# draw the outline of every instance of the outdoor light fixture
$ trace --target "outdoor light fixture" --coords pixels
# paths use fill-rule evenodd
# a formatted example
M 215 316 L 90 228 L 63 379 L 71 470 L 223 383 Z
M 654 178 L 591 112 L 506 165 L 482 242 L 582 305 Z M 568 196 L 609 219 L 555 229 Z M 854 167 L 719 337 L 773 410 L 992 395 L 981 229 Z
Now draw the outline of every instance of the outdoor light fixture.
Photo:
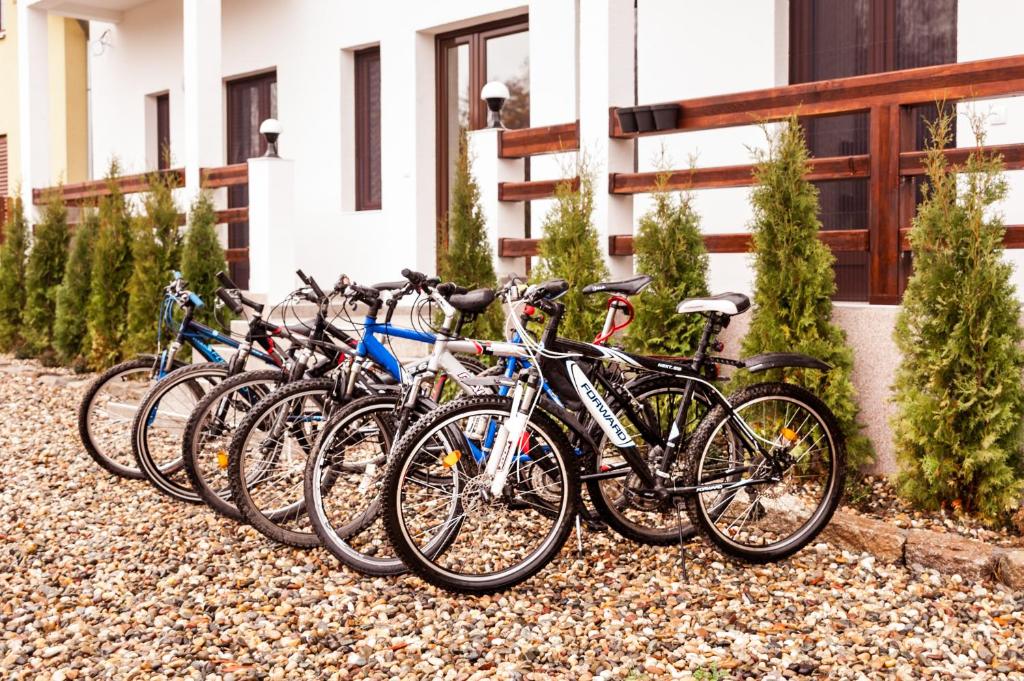
M 264 137 L 267 143 L 267 149 L 263 157 L 278 158 L 277 142 L 279 135 L 283 132 L 283 128 L 278 120 L 273 118 L 270 118 L 263 121 L 260 126 L 259 131 Z
M 492 81 L 485 84 L 481 91 L 481 98 L 486 102 L 490 112 L 490 122 L 489 127 L 494 128 L 503 128 L 500 113 L 503 106 L 506 101 L 510 97 L 510 93 L 506 85 L 499 81 Z

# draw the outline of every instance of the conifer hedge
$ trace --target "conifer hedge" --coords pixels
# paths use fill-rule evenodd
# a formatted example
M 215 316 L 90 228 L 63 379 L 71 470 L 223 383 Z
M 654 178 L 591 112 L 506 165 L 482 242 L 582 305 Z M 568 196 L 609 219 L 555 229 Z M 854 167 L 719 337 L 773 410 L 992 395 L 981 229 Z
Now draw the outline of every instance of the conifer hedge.
M 59 361 L 83 371 L 86 367 L 91 347 L 89 340 L 86 317 L 91 287 L 92 251 L 99 229 L 99 216 L 93 208 L 84 213 L 82 221 L 73 234 L 62 281 L 57 291 L 53 342 Z
M 24 319 L 26 333 L 25 344 L 26 352 L 39 357 L 44 364 L 49 365 L 56 363 L 53 346 L 53 338 L 57 293 L 64 275 L 70 236 L 67 221 L 67 210 L 58 190 L 49 197 L 40 223 L 35 226 L 33 245 L 28 257 L 26 272 L 26 305 Z
M 831 321 L 835 283 L 833 267 L 834 256 L 818 237 L 821 226 L 818 216 L 818 191 L 805 177 L 808 170 L 808 152 L 801 127 L 794 115 L 769 136 L 768 148 L 757 152 L 756 185 L 752 194 L 753 220 L 754 308 L 750 328 L 742 343 L 743 356 L 772 351 L 790 351 L 804 353 L 824 361 L 834 367 L 830 372 L 792 368 L 772 371 L 752 377 L 740 371 L 733 381 L 740 385 L 761 380 L 786 380 L 806 387 L 820 396 L 836 415 L 847 439 L 847 464 L 853 471 L 870 462 L 873 456 L 872 444 L 860 431 L 855 390 L 851 381 L 852 351 L 846 342 L 845 332 Z
M 599 332 L 603 321 L 605 300 L 599 296 L 583 296 L 582 287 L 608 278 L 608 270 L 602 255 L 597 232 L 592 220 L 594 191 L 592 175 L 582 162 L 578 168 L 579 188 L 575 190 L 569 181 L 560 182 L 556 187 L 554 204 L 546 216 L 543 225 L 543 236 L 538 244 L 539 263 L 534 276 L 536 282 L 559 277 L 569 282 L 569 291 L 559 300 L 566 306 L 565 315 L 559 329 L 559 335 L 589 341 Z
M 18 197 L 12 201 L 12 209 L 3 230 L 4 240 L 0 250 L 0 351 L 12 352 L 18 349 L 22 341 L 23 336 L 21 327 L 26 298 L 26 264 L 29 235 L 29 231 L 22 203 Z
M 991 210 L 1008 193 L 1000 158 L 972 152 L 958 177 L 941 151 L 950 141 L 955 120 L 951 112 L 942 112 L 932 127 L 926 163 L 927 184 L 909 235 L 915 261 L 895 330 L 895 341 L 903 356 L 894 387 L 894 399 L 900 411 L 892 423 L 901 471 L 897 482 L 901 493 L 922 507 L 964 510 L 995 524 L 1006 520 L 1024 496 L 1024 462 L 1021 451 L 1021 428 L 1024 405 L 1021 306 L 1011 279 L 1013 267 L 1003 259 L 1004 226 L 1000 216 Z M 975 121 L 978 146 L 984 145 L 984 135 Z
M 692 196 L 687 193 L 673 194 L 665 190 L 666 174 L 658 177 L 658 190 L 652 194 L 654 206 L 640 218 L 634 244 L 637 271 L 654 278 L 648 288 L 633 300 L 636 316 L 628 331 L 626 346 L 633 351 L 644 354 L 687 355 L 693 353 L 703 328 L 703 318 L 697 315 L 679 315 L 675 310 L 683 298 L 708 295 L 707 279 L 708 259 L 700 228 L 700 218 L 692 204 Z
M 204 301 L 204 307 L 196 311 L 195 319 L 208 324 L 216 323 L 218 314 L 221 322 L 228 318 L 226 309 L 214 315 L 215 290 L 220 286 L 216 276 L 217 272 L 228 270 L 224 253 L 216 232 L 217 217 L 212 201 L 207 193 L 203 192 L 197 197 L 191 209 L 182 248 L 181 265 L 182 273 L 190 289 Z

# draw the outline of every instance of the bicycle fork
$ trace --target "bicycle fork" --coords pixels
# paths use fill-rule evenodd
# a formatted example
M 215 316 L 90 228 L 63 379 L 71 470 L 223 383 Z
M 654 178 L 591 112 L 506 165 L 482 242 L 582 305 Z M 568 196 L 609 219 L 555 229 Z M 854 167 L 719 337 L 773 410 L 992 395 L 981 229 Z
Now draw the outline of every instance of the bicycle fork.
M 485 472 L 491 482 L 489 490 L 492 497 L 496 498 L 501 495 L 513 463 L 518 457 L 527 423 L 540 394 L 539 388 L 540 384 L 539 377 L 535 371 L 524 370 L 525 376 L 521 375 L 515 386 L 510 416 L 499 428 L 496 434 L 491 456 L 488 457 Z

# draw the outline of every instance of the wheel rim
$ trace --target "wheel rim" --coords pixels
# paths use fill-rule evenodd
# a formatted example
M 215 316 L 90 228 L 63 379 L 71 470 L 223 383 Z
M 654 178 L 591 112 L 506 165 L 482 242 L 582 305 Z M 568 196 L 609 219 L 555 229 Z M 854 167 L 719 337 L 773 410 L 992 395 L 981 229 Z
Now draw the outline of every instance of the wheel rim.
M 741 405 L 736 410 L 758 436 L 787 449 L 793 461 L 777 483 L 751 486 L 728 493 L 715 489 L 697 494 L 698 507 L 709 527 L 722 541 L 746 552 L 777 552 L 799 543 L 825 511 L 836 481 L 836 444 L 824 418 L 811 406 L 793 397 L 773 395 L 752 400 Z M 727 480 L 746 480 L 767 475 L 768 465 L 760 456 L 756 457 L 745 447 L 735 452 L 737 437 L 731 435 L 731 419 L 727 418 L 719 423 L 704 449 L 699 463 L 696 484 L 700 486 Z M 737 462 L 752 469 L 741 474 L 723 475 Z M 790 441 L 783 429 L 796 436 L 795 441 Z
M 87 413 L 86 429 L 93 447 L 105 459 L 118 468 L 127 472 L 139 472 L 131 445 L 132 424 L 141 401 L 156 382 L 151 376 L 151 367 L 139 367 L 120 374 L 117 381 L 108 381 L 92 396 Z

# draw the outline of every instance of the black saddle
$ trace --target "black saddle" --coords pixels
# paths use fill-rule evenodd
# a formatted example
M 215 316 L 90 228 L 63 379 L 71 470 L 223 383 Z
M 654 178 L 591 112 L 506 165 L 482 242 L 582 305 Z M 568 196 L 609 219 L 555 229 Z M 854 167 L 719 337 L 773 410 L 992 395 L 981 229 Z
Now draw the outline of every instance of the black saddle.
M 684 299 L 677 307 L 677 313 L 699 313 L 712 312 L 731 316 L 743 313 L 750 308 L 750 299 L 745 294 L 729 292 L 711 296 Z
M 621 294 L 627 296 L 635 295 L 639 293 L 651 283 L 652 277 L 645 275 L 640 275 L 632 278 L 615 281 L 593 283 L 581 289 L 583 294 L 610 293 Z
M 473 314 L 477 314 L 482 312 L 495 300 L 495 293 L 493 289 L 486 288 L 482 288 L 463 293 L 458 293 L 451 295 L 448 299 L 449 303 L 457 310 L 464 313 Z

